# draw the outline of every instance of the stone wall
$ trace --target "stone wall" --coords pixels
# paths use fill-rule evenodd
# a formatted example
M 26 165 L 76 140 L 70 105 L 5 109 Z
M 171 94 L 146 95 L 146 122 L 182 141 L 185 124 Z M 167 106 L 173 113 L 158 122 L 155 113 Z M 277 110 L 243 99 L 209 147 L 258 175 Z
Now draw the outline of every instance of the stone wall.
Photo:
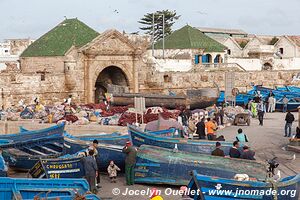
M 145 81 L 141 81 L 141 86 L 140 91 L 143 92 L 164 93 L 167 94 L 169 89 L 170 90 L 178 94 L 185 94 L 187 89 L 195 89 L 215 87 L 216 84 L 221 90 L 225 90 L 225 71 L 205 71 L 195 68 L 187 72 L 148 72 Z M 250 84 L 261 84 L 267 87 L 273 88 L 276 86 L 290 85 L 291 84 L 296 85 L 300 85 L 300 82 L 291 82 L 294 75 L 298 74 L 300 70 L 296 70 L 294 71 L 262 71 L 240 72 L 235 72 L 235 86 L 241 90 L 239 91 L 245 92 L 252 88 Z

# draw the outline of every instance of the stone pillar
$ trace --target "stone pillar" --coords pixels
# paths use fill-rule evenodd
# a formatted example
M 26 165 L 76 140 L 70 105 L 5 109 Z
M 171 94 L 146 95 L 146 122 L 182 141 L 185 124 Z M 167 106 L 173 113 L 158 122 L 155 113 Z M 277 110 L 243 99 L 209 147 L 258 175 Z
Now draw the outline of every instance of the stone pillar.
M 141 67 L 141 56 L 139 55 L 135 55 L 133 58 L 133 72 L 132 70 L 133 76 L 133 91 L 134 93 L 138 93 L 139 91 L 139 83 L 138 68 Z

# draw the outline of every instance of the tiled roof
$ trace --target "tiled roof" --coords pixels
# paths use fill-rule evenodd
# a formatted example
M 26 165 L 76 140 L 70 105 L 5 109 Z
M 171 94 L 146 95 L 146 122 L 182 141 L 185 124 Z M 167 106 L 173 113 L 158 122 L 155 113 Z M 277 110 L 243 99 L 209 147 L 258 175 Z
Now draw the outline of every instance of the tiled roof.
M 37 40 L 30 45 L 21 55 L 21 57 L 30 57 L 53 56 L 63 56 L 72 46 L 76 46 L 80 47 L 86 44 L 92 40 L 100 34 L 92 29 L 82 22 L 75 18 L 73 19 L 66 19 L 51 30 L 42 36 Z
M 213 39 L 207 36 L 197 29 L 192 27 L 188 25 L 187 25 L 180 29 L 175 31 L 171 34 L 165 38 L 165 49 L 204 49 L 205 52 L 223 52 L 226 48 L 226 47 Z M 163 41 L 161 40 L 154 45 L 155 50 L 156 49 L 162 49 L 163 47 Z

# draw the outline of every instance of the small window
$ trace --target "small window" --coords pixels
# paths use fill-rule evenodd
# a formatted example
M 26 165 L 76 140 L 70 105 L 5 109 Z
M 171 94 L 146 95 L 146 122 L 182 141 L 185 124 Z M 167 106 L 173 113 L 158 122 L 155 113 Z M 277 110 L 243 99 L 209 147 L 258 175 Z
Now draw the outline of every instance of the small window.
M 227 51 L 228 56 L 229 55 L 231 55 L 231 50 L 229 48 Z
M 165 83 L 170 82 L 171 82 L 171 77 L 169 75 L 165 75 L 163 76 L 164 80 Z
M 45 73 L 42 73 L 41 76 L 41 81 L 45 81 Z
M 284 55 L 283 54 L 284 52 L 284 49 L 282 48 L 279 49 L 280 54 Z
M 8 50 L 6 48 L 5 53 L 8 53 Z
M 15 75 L 11 75 L 10 78 L 11 82 L 15 82 L 16 80 L 16 76 Z

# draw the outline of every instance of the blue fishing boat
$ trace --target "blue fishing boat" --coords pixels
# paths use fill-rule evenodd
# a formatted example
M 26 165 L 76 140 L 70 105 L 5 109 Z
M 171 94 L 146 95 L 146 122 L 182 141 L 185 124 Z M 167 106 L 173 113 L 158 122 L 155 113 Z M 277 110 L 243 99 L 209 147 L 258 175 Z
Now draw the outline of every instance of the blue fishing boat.
M 193 171 L 191 180 L 188 185 L 188 192 L 190 197 L 195 200 L 230 200 L 241 199 L 245 200 L 247 199 L 251 200 L 256 199 L 271 200 L 275 199 L 280 200 L 299 200 L 300 184 L 300 174 L 293 176 L 288 177 L 281 180 L 277 182 L 273 181 L 239 181 L 231 179 L 218 178 L 197 174 L 197 172 Z M 276 191 L 277 195 L 271 191 Z
M 103 144 L 107 144 L 118 145 L 124 146 L 129 139 L 129 138 L 128 134 L 125 135 L 120 133 L 104 134 L 97 134 L 81 135 L 77 135 L 75 136 L 65 132 L 64 135 L 65 138 L 69 138 L 74 140 L 89 141 L 91 142 L 95 139 L 97 139 L 99 143 Z
M 58 125 L 57 125 L 47 128 L 38 130 L 26 131 L 27 132 L 20 131 L 20 133 L 14 134 L 6 134 L 0 135 L 0 139 L 1 141 L 0 146 L 2 149 L 17 146 L 21 144 L 28 143 L 38 143 L 39 141 L 43 141 L 51 139 L 62 139 L 63 137 L 64 130 L 65 124 L 63 123 Z
M 170 149 L 174 149 L 176 145 L 178 149 L 178 150 L 182 151 L 198 153 L 207 154 L 211 154 L 211 153 L 215 148 L 216 141 L 200 140 L 193 140 L 182 138 L 168 138 L 157 135 L 150 134 L 146 132 L 144 132 L 137 127 L 130 125 L 128 125 L 128 131 L 132 142 L 134 146 L 140 147 L 142 145 L 149 145 L 161 147 Z M 225 142 L 219 141 L 222 145 L 222 149 L 227 156 L 232 145 L 232 142 Z
M 11 200 L 16 199 L 21 200 L 38 199 L 42 198 L 51 199 L 66 199 L 71 200 L 78 196 L 84 196 L 89 190 L 89 185 L 85 179 L 42 179 L 44 180 L 36 179 L 12 178 L 0 178 L 0 199 L 7 200 Z M 93 195 L 87 195 L 87 199 L 100 199 Z
M 123 146 L 117 145 L 105 144 L 101 144 L 101 142 L 100 142 L 97 147 L 99 159 L 101 160 L 100 165 L 100 170 L 105 171 L 106 171 L 110 161 L 113 160 L 117 166 L 118 166 L 122 169 L 126 168 L 125 167 L 125 162 L 124 164 L 125 159 L 125 155 L 126 154 L 122 153 Z M 74 154 L 84 149 L 86 149 L 91 145 L 92 141 L 89 141 L 81 140 L 77 138 L 73 138 L 65 137 L 65 144 L 64 142 L 65 149 L 65 153 L 68 154 Z
M 298 107 L 300 106 L 300 98 L 291 98 L 288 100 L 287 109 L 287 110 L 292 111 L 298 111 Z M 283 109 L 283 98 L 282 98 L 276 101 L 276 107 L 275 109 L 279 111 L 282 111 Z
M 137 155 L 137 160 L 135 168 L 135 183 L 159 184 L 180 185 L 187 185 L 190 179 L 190 172 L 195 169 L 201 172 L 201 174 L 212 176 L 217 176 L 225 178 L 232 178 L 236 174 L 240 173 L 245 174 L 245 173 L 254 178 L 258 179 L 262 179 L 266 176 L 264 163 L 248 160 L 240 159 L 226 158 L 202 154 L 197 153 L 175 152 L 173 150 L 152 146 L 142 145 L 139 149 Z
M 63 136 L 64 128 L 64 124 L 56 125 L 52 127 L 40 130 L 30 131 L 24 132 L 21 134 L 13 134 L 1 136 L 3 140 L 7 140 L 7 142 L 0 145 L 1 148 L 4 149 L 3 154 L 4 158 L 11 168 L 18 170 L 26 171 L 32 168 L 37 161 L 41 158 L 60 157 L 63 153 L 63 146 L 64 140 Z
M 128 134 L 124 134 L 117 132 L 116 132 L 109 134 L 102 134 L 104 133 L 96 134 L 89 134 L 73 135 L 66 132 L 65 131 L 64 136 L 65 138 L 69 138 L 75 140 L 90 141 L 94 141 L 92 140 L 97 139 L 99 143 L 104 144 L 120 145 L 123 146 L 127 143 L 126 142 L 130 140 L 129 136 Z M 165 137 L 175 137 L 175 135 L 176 129 L 172 128 L 170 129 L 159 131 L 147 131 L 147 133 L 155 135 L 157 135 Z
M 71 155 L 67 154 L 60 157 L 51 159 L 50 158 L 46 159 L 40 159 L 33 167 L 29 172 L 32 178 L 80 178 L 84 177 L 85 173 L 84 172 L 84 168 L 81 161 L 82 157 L 85 156 L 84 151 L 84 150 L 81 151 Z

